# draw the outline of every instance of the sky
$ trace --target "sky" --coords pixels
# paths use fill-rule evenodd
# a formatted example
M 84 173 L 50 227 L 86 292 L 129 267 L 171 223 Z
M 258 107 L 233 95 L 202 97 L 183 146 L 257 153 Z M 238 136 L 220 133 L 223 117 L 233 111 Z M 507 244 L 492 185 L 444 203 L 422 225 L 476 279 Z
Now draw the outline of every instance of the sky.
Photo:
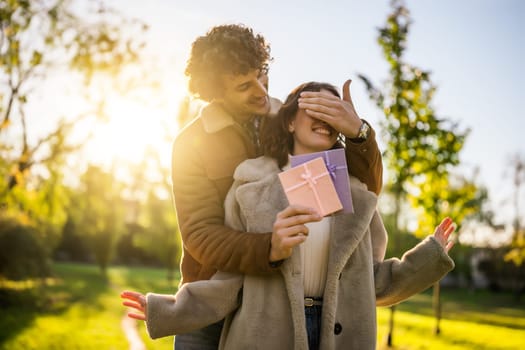
M 192 0 L 107 0 L 109 4 L 128 16 L 138 18 L 150 26 L 147 35 L 147 54 L 155 59 L 156 70 L 162 72 L 163 86 L 161 102 L 153 107 L 129 101 L 113 105 L 114 117 L 107 126 L 96 129 L 90 156 L 95 162 L 126 154 L 133 157 L 150 144 L 157 148 L 168 166 L 170 161 L 170 144 L 158 142 L 166 122 L 174 125 L 179 101 L 186 92 L 186 82 L 183 72 L 192 42 L 215 25 L 237 23 L 245 24 L 264 36 L 271 45 L 273 60 L 270 67 L 270 95 L 282 99 L 296 86 L 306 81 L 325 81 L 340 87 L 346 79 L 352 78 L 351 93 L 358 115 L 370 122 L 377 131 L 381 132 L 379 123 L 384 117 L 367 95 L 363 83 L 356 77 L 362 73 L 379 86 L 388 78 L 388 68 L 377 41 L 378 27 L 383 26 L 390 9 L 389 0 L 304 1 Z M 432 72 L 431 79 L 438 89 L 433 104 L 436 114 L 459 123 L 458 130 L 471 129 L 461 156 L 461 173 L 469 176 L 475 167 L 479 167 L 478 182 L 487 186 L 497 216 L 507 221 L 514 214 L 504 201 L 513 194 L 509 169 L 511 156 L 518 153 L 525 159 L 525 145 L 522 134 L 525 129 L 525 116 L 521 104 L 525 99 L 523 63 L 525 59 L 525 0 L 408 0 L 406 4 L 413 22 L 409 34 L 405 62 Z M 56 104 L 67 115 L 67 108 L 75 105 L 74 98 L 64 97 L 66 103 Z M 378 141 L 380 148 L 384 149 L 380 135 Z M 524 193 L 521 202 L 525 212 Z M 62 83 L 57 79 L 56 88 Z
M 525 0 L 440 0 L 411 0 L 406 2 L 413 21 L 410 31 L 405 59 L 408 63 L 432 72 L 432 81 L 438 88 L 433 104 L 437 115 L 457 121 L 459 130 L 472 129 L 461 154 L 463 173 L 470 175 L 474 167 L 480 167 L 479 182 L 488 186 L 495 207 L 500 208 L 500 215 L 508 217 L 511 209 L 502 202 L 512 193 L 511 180 L 508 174 L 511 156 L 518 153 L 525 157 L 525 145 L 522 134 L 525 129 L 525 116 L 521 104 L 525 99 L 525 74 L 522 66 L 525 61 Z M 351 92 L 358 114 L 378 129 L 382 114 L 368 98 L 363 84 L 356 77 L 362 73 L 380 86 L 388 76 L 388 68 L 377 43 L 377 28 L 384 24 L 390 8 L 389 1 L 372 0 L 368 1 L 233 1 L 128 0 L 124 1 L 112 0 L 111 4 L 128 15 L 139 18 L 150 25 L 148 36 L 149 49 L 161 55 L 169 62 L 173 81 L 173 96 L 179 98 L 185 92 L 184 67 L 192 41 L 216 24 L 242 23 L 264 35 L 271 45 L 273 61 L 270 67 L 270 95 L 283 99 L 292 88 L 303 82 L 311 80 L 327 81 L 340 87 L 347 78 L 353 79 Z

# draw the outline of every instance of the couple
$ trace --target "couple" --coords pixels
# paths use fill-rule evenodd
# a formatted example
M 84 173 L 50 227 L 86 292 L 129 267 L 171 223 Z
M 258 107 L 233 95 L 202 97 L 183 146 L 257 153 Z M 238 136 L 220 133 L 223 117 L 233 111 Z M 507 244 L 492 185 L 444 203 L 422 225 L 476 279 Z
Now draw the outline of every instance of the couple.
M 381 160 L 373 132 L 356 114 L 351 102 L 348 82 L 344 87 L 342 100 L 334 86 L 322 83 L 308 83 L 300 86 L 291 93 L 275 117 L 262 118 L 260 128 L 258 116 L 267 116 L 273 101 L 267 95 L 269 47 L 261 36 L 242 26 L 218 26 L 194 42 L 186 71 L 190 79 L 190 90 L 209 102 L 195 121 L 183 130 L 174 143 L 173 158 L 173 190 L 184 246 L 184 255 L 181 265 L 182 285 L 176 296 L 127 292 L 121 293 L 126 305 L 140 311 L 129 316 L 147 321 L 148 331 L 153 338 L 176 334 L 175 349 L 202 349 L 211 336 L 210 348 L 223 348 L 330 349 L 374 349 L 376 336 L 375 307 L 399 302 L 431 285 L 452 268 L 454 264 L 447 254 L 451 246 L 447 241 L 454 228 L 448 217 L 437 227 L 435 233 L 399 259 L 383 260 L 387 238 L 375 204 L 381 183 Z M 345 146 L 352 184 L 354 214 L 339 213 L 323 218 L 308 208 L 288 206 L 277 177 L 278 173 L 287 167 L 288 154 L 302 154 L 325 150 Z

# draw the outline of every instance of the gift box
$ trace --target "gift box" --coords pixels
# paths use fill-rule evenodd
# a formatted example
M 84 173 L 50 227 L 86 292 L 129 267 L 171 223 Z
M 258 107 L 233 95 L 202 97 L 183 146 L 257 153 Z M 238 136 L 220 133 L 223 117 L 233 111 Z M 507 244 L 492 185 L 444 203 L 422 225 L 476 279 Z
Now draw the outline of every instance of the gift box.
M 342 205 L 337 194 L 335 187 L 328 170 L 322 158 L 318 158 L 304 163 L 295 167 L 279 173 L 279 178 L 290 205 L 300 205 L 315 208 L 320 215 L 325 216 L 342 209 Z
M 345 154 L 345 150 L 341 148 L 336 149 L 294 156 L 290 156 L 290 161 L 291 167 L 295 167 L 306 162 L 319 157 L 323 158 L 323 159 L 333 181 L 338 195 L 343 207 L 343 212 L 348 213 L 354 213 L 350 187 L 348 169 Z

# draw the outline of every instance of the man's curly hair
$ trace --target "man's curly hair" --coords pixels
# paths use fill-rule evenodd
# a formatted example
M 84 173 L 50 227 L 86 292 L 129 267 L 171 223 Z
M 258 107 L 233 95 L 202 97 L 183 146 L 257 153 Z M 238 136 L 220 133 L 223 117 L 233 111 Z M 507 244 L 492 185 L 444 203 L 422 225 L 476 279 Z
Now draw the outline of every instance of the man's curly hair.
M 219 95 L 222 89 L 221 78 L 223 74 L 246 74 L 252 70 L 259 70 L 266 72 L 271 59 L 270 52 L 270 46 L 260 34 L 254 34 L 252 29 L 241 25 L 223 25 L 214 27 L 203 36 L 197 38 L 192 45 L 191 53 L 187 63 L 185 73 L 189 78 L 189 91 L 203 100 L 210 101 Z

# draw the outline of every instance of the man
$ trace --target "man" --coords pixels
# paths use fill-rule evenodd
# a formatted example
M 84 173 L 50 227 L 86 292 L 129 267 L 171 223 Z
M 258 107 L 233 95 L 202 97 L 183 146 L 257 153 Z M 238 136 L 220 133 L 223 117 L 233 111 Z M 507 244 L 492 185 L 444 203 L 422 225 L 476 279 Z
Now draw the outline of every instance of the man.
M 182 284 L 193 281 L 208 279 L 218 270 L 250 274 L 276 273 L 280 261 L 289 256 L 291 246 L 300 233 L 308 233 L 304 223 L 322 219 L 308 208 L 298 208 L 279 217 L 274 224 L 274 231 L 265 234 L 242 233 L 224 226 L 224 199 L 233 181 L 234 169 L 244 160 L 258 156 L 257 128 L 260 116 L 266 116 L 277 110 L 280 103 L 268 96 L 268 65 L 270 61 L 270 47 L 262 36 L 254 34 L 251 29 L 240 25 L 226 25 L 215 27 L 194 42 L 186 69 L 190 92 L 209 103 L 201 110 L 200 115 L 182 130 L 174 142 L 172 164 L 173 193 L 183 244 L 183 255 L 181 263 Z M 349 172 L 367 184 L 369 190 L 379 193 L 382 181 L 381 156 L 376 143 L 374 131 L 357 116 L 351 101 L 348 81 L 342 90 L 346 100 L 335 100 L 326 94 L 313 92 L 302 95 L 300 107 L 306 109 L 309 114 L 326 122 L 345 135 Z M 216 349 L 221 329 L 220 322 L 197 332 L 176 336 L 175 349 Z

